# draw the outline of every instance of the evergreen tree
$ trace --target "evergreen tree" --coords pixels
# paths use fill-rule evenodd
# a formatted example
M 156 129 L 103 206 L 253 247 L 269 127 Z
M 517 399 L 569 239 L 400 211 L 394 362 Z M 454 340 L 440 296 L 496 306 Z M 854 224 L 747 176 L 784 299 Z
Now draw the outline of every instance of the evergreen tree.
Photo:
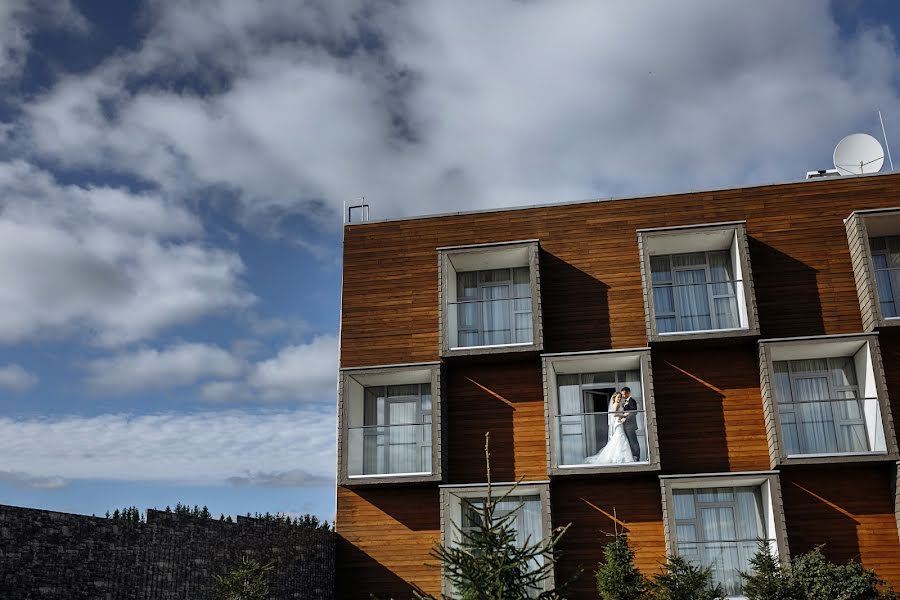
M 223 576 L 215 576 L 216 587 L 224 600 L 267 600 L 270 592 L 270 574 L 274 567 L 273 562 L 264 565 L 253 559 L 249 559 L 244 555 L 240 563 Z
M 822 552 L 820 546 L 813 550 L 797 557 L 791 563 L 791 574 L 804 595 L 800 597 L 809 600 L 817 600 L 822 597 L 831 600 L 878 600 L 882 598 L 893 598 L 893 592 L 889 590 L 883 594 L 878 588 L 883 583 L 873 570 L 863 568 L 855 559 L 844 565 L 837 565 L 827 560 Z
M 652 585 L 652 590 L 655 598 L 659 600 L 718 600 L 724 598 L 724 592 L 719 584 L 713 585 L 712 575 L 710 567 L 702 568 L 694 565 L 678 555 L 673 555 L 668 557 L 662 573 L 656 577 Z
M 639 600 L 646 596 L 650 583 L 640 572 L 634 564 L 634 552 L 629 546 L 626 534 L 616 531 L 611 542 L 607 543 L 603 548 L 604 559 L 598 568 L 595 574 L 597 589 L 602 600 Z
M 524 600 L 536 597 L 543 600 L 559 599 L 569 585 L 574 582 L 574 578 L 552 589 L 544 590 L 543 585 L 555 566 L 555 550 L 569 526 L 554 530 L 547 539 L 535 541 L 528 539 L 521 548 L 516 544 L 515 516 L 514 511 L 502 516 L 496 515 L 497 505 L 508 498 L 516 485 L 498 498 L 493 498 L 490 475 L 489 434 L 486 434 L 485 450 L 487 473 L 487 490 L 485 499 L 477 509 L 480 514 L 479 522 L 472 531 L 463 531 L 457 523 L 452 524 L 461 541 L 454 547 L 435 546 L 431 554 L 441 561 L 443 573 L 454 589 L 454 597 L 463 600 Z M 415 592 L 418 600 L 434 600 L 432 596 Z
M 796 600 L 803 597 L 802 591 L 790 571 L 781 564 L 777 557 L 772 554 L 770 547 L 770 543 L 764 540 L 759 540 L 757 551 L 750 560 L 751 573 L 741 573 L 743 580 L 743 594 L 750 600 Z

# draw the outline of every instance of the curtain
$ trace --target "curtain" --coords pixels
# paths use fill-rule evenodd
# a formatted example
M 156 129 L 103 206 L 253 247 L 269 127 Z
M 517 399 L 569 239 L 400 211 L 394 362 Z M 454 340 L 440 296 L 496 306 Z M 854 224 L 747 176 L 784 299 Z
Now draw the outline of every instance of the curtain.
M 558 384 L 560 464 L 582 464 L 586 456 L 583 426 L 582 401 L 578 375 L 559 375 L 557 379 Z
M 838 450 L 833 413 L 831 403 L 825 401 L 829 399 L 828 380 L 824 374 L 820 376 L 805 376 L 795 378 L 795 387 L 797 394 L 796 410 L 798 415 L 800 437 L 803 453 L 830 453 Z M 826 362 L 824 360 L 795 361 L 793 362 L 813 365 Z M 804 367 L 803 371 L 809 371 L 814 369 Z M 822 372 L 825 370 L 820 368 L 814 371 Z
M 652 293 L 658 333 L 675 332 L 677 326 L 675 314 L 675 306 L 672 271 L 669 256 L 650 256 Z
M 363 438 L 364 442 L 363 453 L 363 474 L 376 474 L 385 472 L 385 463 L 384 448 L 385 436 L 383 428 L 376 426 L 384 424 L 384 396 L 385 388 L 381 387 L 365 388 L 364 405 Z
M 527 267 L 513 269 L 513 292 L 514 330 L 514 343 L 532 343 L 533 336 L 532 313 L 532 305 L 530 281 L 530 273 Z
M 461 272 L 457 274 L 457 315 L 458 345 L 463 347 L 480 345 L 478 317 L 479 311 L 479 303 L 474 301 L 478 298 L 477 281 L 477 272 Z
M 891 272 L 887 270 L 889 267 L 887 256 L 880 254 L 872 255 L 875 271 L 876 285 L 878 297 L 882 311 L 882 315 L 886 318 L 897 316 L 897 312 L 893 290 Z
M 713 326 L 720 329 L 735 328 L 740 326 L 736 295 L 737 291 L 730 254 L 726 251 L 720 252 L 709 252 L 708 257 L 711 280 L 716 283 L 711 284 L 713 298 L 715 319 Z
M 834 415 L 838 425 L 838 445 L 841 452 L 864 452 L 869 450 L 869 445 L 865 422 L 864 405 L 864 400 L 859 398 L 855 368 L 852 358 L 847 357 L 829 359 L 833 381 L 835 386 L 835 398 L 847 398 L 846 401 L 833 403 Z

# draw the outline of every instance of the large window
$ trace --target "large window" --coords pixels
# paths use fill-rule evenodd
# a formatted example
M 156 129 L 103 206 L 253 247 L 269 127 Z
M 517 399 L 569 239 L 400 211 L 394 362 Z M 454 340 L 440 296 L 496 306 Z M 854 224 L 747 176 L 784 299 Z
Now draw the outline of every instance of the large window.
M 526 543 L 532 545 L 549 536 L 549 487 L 544 483 L 532 484 L 524 482 L 507 496 L 503 497 L 509 490 L 509 486 L 493 486 L 492 495 L 495 500 L 500 499 L 496 504 L 494 514 L 495 521 L 507 518 L 516 532 L 516 546 L 523 547 Z M 481 525 L 483 505 L 486 497 L 486 488 L 479 486 L 441 486 L 441 503 L 445 507 L 442 528 L 443 544 L 453 547 L 461 544 L 462 536 L 473 533 Z M 445 594 L 453 598 L 453 590 L 449 587 L 449 582 L 445 581 Z M 534 569 L 538 569 L 544 564 L 539 557 L 534 564 Z M 542 590 L 536 588 L 530 596 L 537 597 Z
M 667 552 L 679 555 L 699 566 L 711 568 L 714 582 L 722 586 L 728 597 L 740 597 L 743 590 L 741 572 L 751 573 L 750 559 L 756 551 L 760 540 L 766 541 L 771 553 L 783 560 L 788 556 L 788 551 L 778 472 L 767 471 L 716 475 L 668 475 L 660 477 L 663 495 Z
M 543 343 L 540 308 L 539 250 L 537 241 L 523 241 L 438 248 L 440 273 L 440 328 L 441 352 L 443 357 L 462 356 L 482 354 L 541 351 Z
M 349 475 L 365 475 L 431 472 L 431 450 L 432 400 L 430 384 L 413 384 L 409 385 L 371 387 L 365 389 L 364 424 L 359 428 L 351 428 L 351 441 L 361 433 L 363 439 L 362 472 Z
M 648 349 L 546 354 L 542 357 L 545 376 L 545 399 L 549 433 L 549 470 L 552 475 L 579 475 L 605 469 L 632 471 L 657 469 L 659 465 L 652 394 L 652 379 Z
M 457 311 L 457 339 L 460 347 L 468 347 L 525 343 L 530 344 L 533 340 L 531 286 L 529 267 L 457 272 L 457 298 L 455 304 Z
M 433 363 L 341 371 L 339 423 L 339 485 L 360 485 L 399 481 L 440 481 L 440 365 Z
M 559 466 L 574 465 L 617 465 L 646 462 L 648 457 L 645 413 L 642 400 L 640 370 L 574 374 L 562 374 L 557 376 L 559 406 L 558 424 L 559 436 Z M 624 387 L 629 389 L 630 400 L 620 397 L 615 405 L 613 399 Z
M 760 341 L 761 389 L 767 421 L 778 425 L 767 428 L 772 465 L 794 462 L 805 463 L 856 460 L 893 460 L 896 453 L 892 422 L 876 336 L 861 334 L 811 337 Z
M 668 333 L 738 328 L 741 324 L 737 298 L 741 282 L 736 280 L 729 251 L 715 251 L 657 256 L 650 257 L 653 297 L 657 332 L 661 334 Z
M 870 238 L 870 246 L 878 299 L 883 318 L 897 318 L 900 314 L 900 236 Z
M 774 364 L 779 411 L 786 450 L 789 455 L 864 452 L 872 450 L 866 425 L 866 414 L 871 413 L 878 420 L 878 398 L 861 398 L 854 364 L 851 357 L 785 361 L 778 361 Z M 872 424 L 880 427 L 880 422 Z
M 675 518 L 675 535 L 678 554 L 700 566 L 711 568 L 714 580 L 722 585 L 728 596 L 739 596 L 742 590 L 741 572 L 750 572 L 750 559 L 757 549 L 757 540 L 763 539 L 773 543 L 765 525 L 761 490 L 759 486 L 723 487 L 697 489 L 677 489 L 673 491 Z
M 758 334 L 753 287 L 746 230 L 743 222 L 725 223 L 638 230 L 638 238 L 645 292 L 645 308 L 648 336 L 650 342 L 702 337 L 729 337 Z

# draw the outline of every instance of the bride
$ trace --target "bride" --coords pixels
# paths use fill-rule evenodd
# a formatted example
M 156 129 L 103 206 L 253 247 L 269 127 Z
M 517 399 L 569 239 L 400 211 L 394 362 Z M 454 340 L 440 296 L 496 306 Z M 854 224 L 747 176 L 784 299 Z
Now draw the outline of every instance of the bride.
M 624 431 L 625 414 L 621 409 L 621 394 L 617 392 L 611 398 L 607 413 L 609 437 L 608 444 L 597 453 L 584 459 L 586 464 L 606 464 L 629 463 L 634 462 L 629 443 Z

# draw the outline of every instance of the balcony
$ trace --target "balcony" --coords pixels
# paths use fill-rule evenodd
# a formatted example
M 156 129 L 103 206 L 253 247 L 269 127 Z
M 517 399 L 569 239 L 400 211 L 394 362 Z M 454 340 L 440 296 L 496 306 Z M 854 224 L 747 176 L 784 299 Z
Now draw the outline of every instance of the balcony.
M 900 325 L 900 208 L 854 211 L 845 221 L 851 258 L 864 330 L 868 331 Z
M 442 468 L 441 459 L 441 371 L 439 363 L 422 364 L 343 370 L 340 375 L 338 460 L 339 464 L 338 484 L 348 486 L 379 484 L 441 481 Z
M 650 471 L 659 469 L 658 448 L 649 352 L 645 349 L 553 354 L 543 354 L 545 410 L 549 432 L 548 447 L 549 473 L 554 476 L 579 475 L 618 471 Z
M 540 295 L 539 251 L 537 240 L 438 248 L 440 275 L 440 324 L 441 356 L 447 357 L 522 352 L 537 352 L 543 348 Z
M 649 342 L 659 342 L 705 338 L 728 338 L 759 335 L 745 227 L 743 222 L 704 225 L 638 230 L 638 239 L 644 285 L 645 316 Z
M 897 460 L 897 449 L 877 339 L 874 335 L 861 334 L 760 341 L 761 388 L 772 465 Z

